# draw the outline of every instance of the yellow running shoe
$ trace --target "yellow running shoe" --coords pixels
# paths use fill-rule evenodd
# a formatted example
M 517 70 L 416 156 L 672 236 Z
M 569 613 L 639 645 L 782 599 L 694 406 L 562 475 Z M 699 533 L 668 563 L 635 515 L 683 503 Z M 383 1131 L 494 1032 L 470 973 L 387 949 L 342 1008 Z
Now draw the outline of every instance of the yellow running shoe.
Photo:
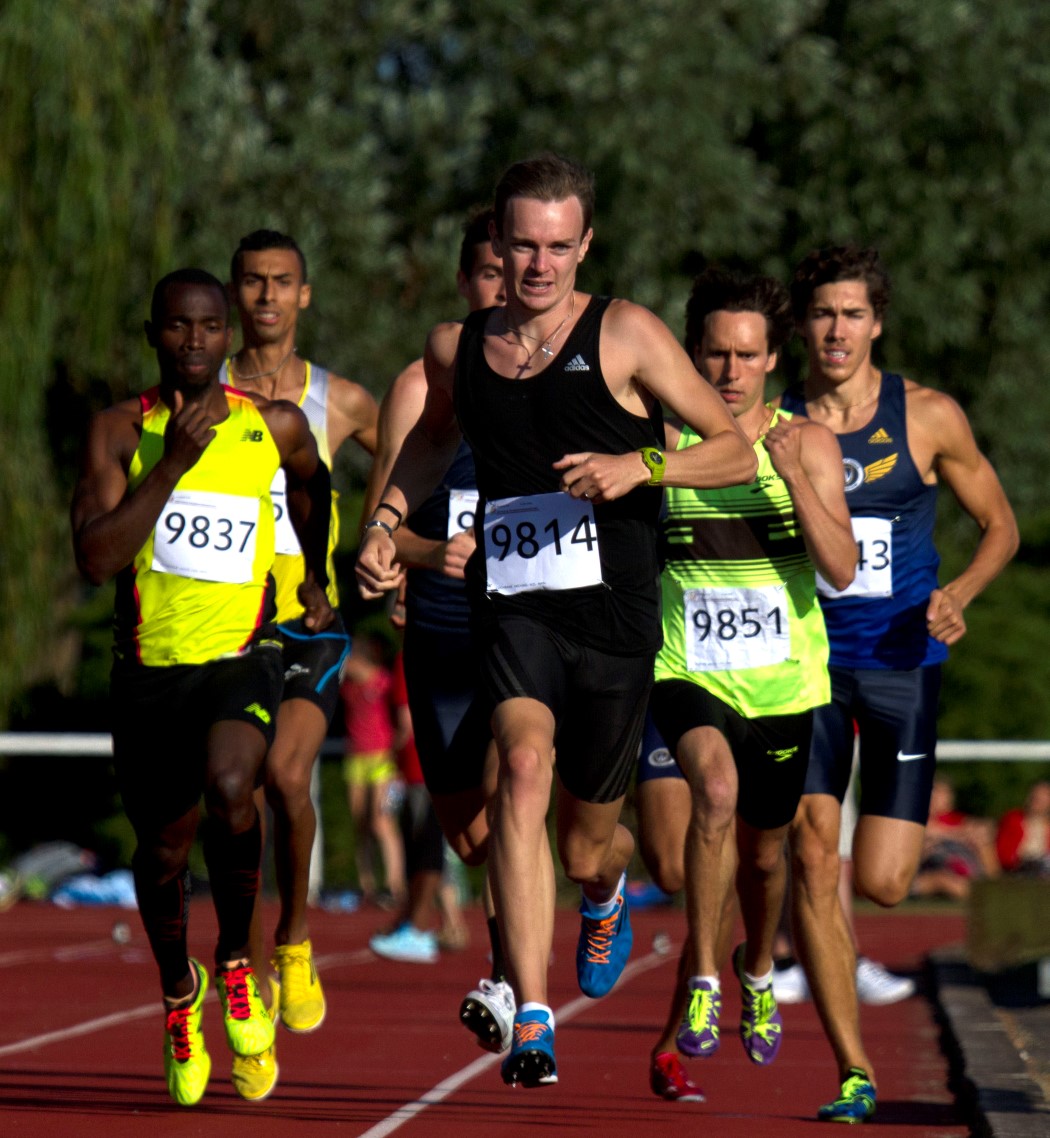
M 279 1069 L 276 1059 L 276 1044 L 257 1055 L 245 1056 L 233 1054 L 231 1077 L 234 1088 L 241 1097 L 249 1101 L 260 1101 L 268 1097 L 277 1083 Z M 267 1013 L 273 1023 L 279 1018 L 279 1006 L 280 986 L 274 978 L 270 976 L 271 1002 Z
M 277 946 L 272 963 L 278 970 L 281 988 L 281 1020 L 290 1031 L 304 1033 L 318 1028 L 325 1018 L 326 1003 L 317 972 L 313 962 L 311 941 L 307 939 L 300 944 Z
M 273 1046 L 275 1035 L 274 1025 L 261 998 L 254 972 L 247 962 L 216 972 L 216 984 L 223 1012 L 224 1024 L 230 1049 L 237 1055 L 246 1056 L 258 1055 Z
M 196 971 L 199 987 L 197 996 L 189 1006 L 167 1011 L 165 1023 L 164 1066 L 169 1093 L 175 1102 L 183 1106 L 193 1106 L 203 1097 L 210 1075 L 211 1059 L 205 1048 L 201 1026 L 202 1008 L 208 985 L 208 975 L 200 963 L 191 958 L 191 967 Z

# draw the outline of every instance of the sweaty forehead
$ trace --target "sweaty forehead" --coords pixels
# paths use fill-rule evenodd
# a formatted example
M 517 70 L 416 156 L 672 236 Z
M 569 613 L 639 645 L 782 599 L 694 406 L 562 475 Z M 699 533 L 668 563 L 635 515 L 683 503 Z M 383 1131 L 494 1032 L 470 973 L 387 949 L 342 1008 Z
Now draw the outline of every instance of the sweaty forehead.
M 272 277 L 284 276 L 301 277 L 299 258 L 295 250 L 290 249 L 272 248 L 272 249 L 245 251 L 241 256 L 241 275 L 252 275 Z
M 227 300 L 224 290 L 214 285 L 192 282 L 176 281 L 169 284 L 164 290 L 161 315 L 164 319 L 182 315 L 192 317 L 199 320 L 212 318 L 227 321 L 229 312 Z
M 504 235 L 530 236 L 541 234 L 546 237 L 554 235 L 578 240 L 583 231 L 583 208 L 579 198 L 574 195 L 557 201 L 551 201 L 521 195 L 508 198 L 504 215 Z
M 767 349 L 767 324 L 763 314 L 755 311 L 732 311 L 719 309 L 709 313 L 704 321 L 703 349 L 707 351 L 731 349 L 761 352 Z
M 822 284 L 815 289 L 811 301 L 811 306 L 827 306 L 839 308 L 870 308 L 871 304 L 867 283 L 860 279 L 851 279 Z
M 503 261 L 494 252 L 490 242 L 486 241 L 475 245 L 472 267 L 472 274 L 491 268 L 501 270 Z

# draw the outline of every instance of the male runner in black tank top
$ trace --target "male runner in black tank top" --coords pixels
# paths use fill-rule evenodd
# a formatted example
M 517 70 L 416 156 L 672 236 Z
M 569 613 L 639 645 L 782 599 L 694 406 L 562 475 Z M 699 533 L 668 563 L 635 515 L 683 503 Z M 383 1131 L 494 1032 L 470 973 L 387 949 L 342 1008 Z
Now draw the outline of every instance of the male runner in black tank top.
M 396 586 L 399 574 L 391 531 L 440 479 L 463 436 L 474 450 L 479 492 L 474 613 L 490 620 L 492 635 L 482 679 L 500 759 L 492 826 L 490 869 L 508 970 L 518 1003 L 511 1050 L 502 1067 L 504 1081 L 532 1086 L 556 1081 L 553 1015 L 547 1003 L 547 971 L 552 939 L 555 877 L 545 824 L 557 749 L 559 851 L 566 875 L 583 887 L 577 977 L 586 995 L 603 996 L 617 980 L 630 951 L 630 927 L 621 887 L 634 840 L 618 819 L 638 744 L 659 634 L 655 549 L 660 483 L 708 487 L 746 482 L 755 476 L 755 455 L 716 394 L 702 381 L 668 327 L 646 310 L 623 300 L 598 300 L 575 290 L 576 271 L 590 247 L 593 186 L 590 174 L 563 158 L 545 156 L 513 165 L 497 186 L 492 248 L 503 258 L 507 305 L 432 330 L 425 353 L 428 390 L 423 415 L 407 439 L 373 519 L 366 526 L 357 568 L 361 592 L 370 599 Z M 699 446 L 664 457 L 659 402 L 694 427 L 706 440 Z

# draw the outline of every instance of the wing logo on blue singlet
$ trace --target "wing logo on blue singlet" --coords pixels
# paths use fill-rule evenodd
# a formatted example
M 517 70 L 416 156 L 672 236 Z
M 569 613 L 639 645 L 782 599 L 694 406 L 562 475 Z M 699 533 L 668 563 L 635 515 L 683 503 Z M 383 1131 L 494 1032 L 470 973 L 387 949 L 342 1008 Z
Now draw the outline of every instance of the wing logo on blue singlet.
M 864 480 L 869 482 L 877 480 L 889 474 L 895 468 L 899 455 L 895 453 L 870 464 L 864 468 Z
M 843 457 L 845 488 L 847 494 L 856 489 L 864 483 L 864 467 L 857 460 L 847 457 Z
M 843 457 L 845 488 L 847 494 L 855 490 L 866 482 L 876 481 L 888 475 L 896 466 L 899 454 L 895 453 L 864 466 L 858 461 L 850 457 Z

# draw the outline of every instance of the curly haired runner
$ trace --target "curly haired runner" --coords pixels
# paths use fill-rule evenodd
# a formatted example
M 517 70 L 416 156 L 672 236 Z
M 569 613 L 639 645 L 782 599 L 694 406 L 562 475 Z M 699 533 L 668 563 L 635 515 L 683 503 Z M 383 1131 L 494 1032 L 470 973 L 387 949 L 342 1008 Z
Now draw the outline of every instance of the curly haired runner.
M 758 476 L 747 484 L 721 489 L 668 489 L 664 525 L 666 563 L 662 575 L 664 642 L 656 660 L 650 715 L 690 786 L 691 814 L 685 836 L 685 884 L 689 930 L 669 1020 L 652 1056 L 652 1089 L 670 1099 L 694 1099 L 698 1092 L 671 1048 L 693 1057 L 710 1057 L 720 1044 L 719 933 L 736 863 L 736 883 L 747 938 L 732 957 L 743 999 L 740 1032 L 746 1054 L 754 1064 L 771 1064 L 780 1048 L 782 1024 L 772 990 L 772 946 L 786 891 L 785 838 L 803 788 L 814 709 L 828 700 L 827 639 L 816 596 L 817 572 L 844 589 L 853 577 L 857 556 L 844 495 L 839 448 L 828 429 L 775 409 L 766 402 L 764 385 L 792 328 L 787 290 L 774 279 L 709 270 L 696 279 L 687 308 L 686 345 L 699 372 L 728 408 L 758 457 Z M 681 453 L 705 444 L 692 429 L 669 430 L 669 442 Z M 640 825 L 655 822 L 642 805 Z M 644 782 L 640 796 L 660 791 Z
M 790 286 L 795 319 L 806 344 L 809 368 L 805 383 L 784 393 L 780 406 L 832 429 L 841 446 L 848 506 L 860 553 L 857 576 L 846 590 L 822 581 L 819 591 L 830 640 L 831 703 L 817 712 L 804 794 L 792 830 L 795 944 L 839 1067 L 842 1093 L 817 1112 L 825 1120 L 856 1121 L 874 1116 L 876 1083 L 859 1032 L 855 954 L 838 896 L 840 810 L 852 764 L 855 722 L 859 731 L 861 796 L 853 852 L 856 891 L 886 907 L 905 898 L 920 862 L 935 766 L 937 705 L 941 664 L 966 630 L 964 610 L 1009 562 L 1019 544 L 1015 519 L 992 465 L 978 448 L 965 414 L 950 396 L 875 367 L 871 356 L 889 300 L 889 278 L 875 250 L 836 246 L 814 251 L 798 265 Z M 940 587 L 933 536 L 938 482 L 943 480 L 982 531 L 971 561 L 955 579 Z

